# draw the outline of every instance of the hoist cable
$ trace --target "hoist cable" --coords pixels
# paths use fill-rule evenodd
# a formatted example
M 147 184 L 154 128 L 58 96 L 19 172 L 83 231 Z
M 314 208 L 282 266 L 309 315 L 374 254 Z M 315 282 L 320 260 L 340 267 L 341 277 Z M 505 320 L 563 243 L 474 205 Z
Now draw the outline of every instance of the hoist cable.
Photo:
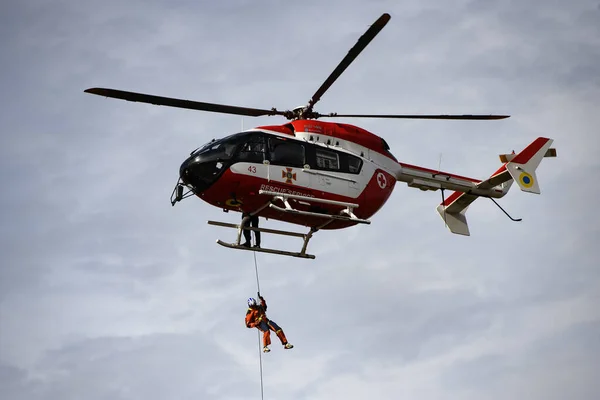
M 258 272 L 256 257 L 256 253 L 257 252 L 253 251 L 254 258 L 255 272 L 256 273 L 257 289 L 258 293 L 260 293 L 260 288 Z
M 259 359 L 260 371 L 261 393 L 261 399 L 264 400 L 263 383 L 262 355 L 261 340 L 260 335 L 261 331 L 259 328 L 257 331 L 258 343 Z M 256 257 L 256 253 L 257 252 L 253 251 L 254 259 L 255 271 L 256 275 L 257 289 L 258 295 L 260 292 L 260 287 L 259 280 L 257 262 Z

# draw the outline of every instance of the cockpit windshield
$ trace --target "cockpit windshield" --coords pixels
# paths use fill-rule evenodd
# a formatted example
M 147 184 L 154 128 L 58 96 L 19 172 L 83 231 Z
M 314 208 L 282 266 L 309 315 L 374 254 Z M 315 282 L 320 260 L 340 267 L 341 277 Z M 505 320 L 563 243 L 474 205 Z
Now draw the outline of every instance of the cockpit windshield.
M 234 154 L 237 147 L 240 143 L 244 134 L 239 133 L 217 140 L 214 139 L 191 153 L 196 156 L 202 155 L 203 158 L 208 157 L 212 159 L 219 158 L 217 159 L 226 160 L 231 159 Z
M 211 144 L 217 141 L 213 138 L 210 142 L 208 142 L 197 148 L 190 153 L 190 155 L 198 154 L 201 151 L 205 149 Z
M 203 149 L 198 152 L 198 155 L 211 156 L 218 156 L 222 159 L 227 159 L 231 158 L 237 146 L 237 143 L 224 142 L 220 141 L 211 144 L 207 146 Z

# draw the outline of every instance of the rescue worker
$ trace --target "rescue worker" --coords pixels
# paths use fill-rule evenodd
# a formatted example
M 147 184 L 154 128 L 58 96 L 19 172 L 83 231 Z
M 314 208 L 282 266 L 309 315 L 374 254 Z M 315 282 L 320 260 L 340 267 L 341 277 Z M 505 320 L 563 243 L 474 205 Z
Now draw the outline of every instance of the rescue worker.
M 245 318 L 245 323 L 247 328 L 256 328 L 263 332 L 263 352 L 269 352 L 270 350 L 268 346 L 271 344 L 270 335 L 270 331 L 273 330 L 281 342 L 285 349 L 290 349 L 294 347 L 288 342 L 282 329 L 273 321 L 268 319 L 266 315 L 266 309 L 267 307 L 265 299 L 258 293 L 257 293 L 260 300 L 260 304 L 253 298 L 248 298 L 248 309 Z
M 249 217 L 244 223 L 244 228 L 249 227 L 251 223 L 251 225 L 257 229 L 259 225 L 259 217 L 256 215 L 252 215 L 249 213 L 242 213 L 242 219 Z M 247 247 L 251 247 L 251 230 L 244 229 L 243 232 L 245 240 L 242 246 Z M 255 247 L 260 249 L 261 238 L 260 231 L 254 231 L 255 237 Z

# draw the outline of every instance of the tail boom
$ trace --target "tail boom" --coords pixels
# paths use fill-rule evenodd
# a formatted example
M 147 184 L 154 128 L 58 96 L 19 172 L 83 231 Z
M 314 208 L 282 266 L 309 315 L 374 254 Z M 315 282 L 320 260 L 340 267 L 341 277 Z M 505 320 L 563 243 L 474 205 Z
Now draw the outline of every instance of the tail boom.
M 497 184 L 480 186 L 483 182 L 487 182 L 442 171 L 438 171 L 408 164 L 399 163 L 400 167 L 396 175 L 398 181 L 406 182 L 409 187 L 417 188 L 424 191 L 435 191 L 441 189 L 453 190 L 459 192 L 482 196 L 499 198 L 503 196 L 501 188 L 494 188 Z

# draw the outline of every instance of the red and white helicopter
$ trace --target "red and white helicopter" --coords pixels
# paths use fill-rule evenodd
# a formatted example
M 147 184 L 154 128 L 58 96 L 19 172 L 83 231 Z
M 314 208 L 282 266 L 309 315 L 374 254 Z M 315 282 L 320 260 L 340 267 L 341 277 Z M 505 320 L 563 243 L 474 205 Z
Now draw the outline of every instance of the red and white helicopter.
M 514 180 L 524 192 L 540 193 L 535 171 L 543 157 L 556 157 L 556 151 L 550 147 L 553 139 L 539 137 L 519 153 L 501 155 L 502 166 L 487 179 L 481 180 L 398 162 L 384 139 L 359 127 L 340 123 L 316 121 L 320 117 L 401 118 L 472 120 L 494 120 L 508 118 L 501 115 L 389 115 L 323 114 L 313 111 L 313 107 L 332 84 L 389 21 L 390 15 L 385 13 L 371 26 L 312 97 L 306 106 L 286 111 L 259 109 L 184 100 L 104 88 L 90 88 L 84 92 L 136 102 L 254 117 L 280 115 L 291 121 L 283 125 L 262 126 L 212 141 L 193 151 L 180 167 L 180 177 L 171 197 L 172 205 L 186 197 L 197 196 L 215 207 L 282 221 L 311 228 L 307 234 L 255 227 L 245 228 L 256 231 L 300 237 L 304 241 L 300 252 L 263 248 L 248 248 L 240 245 L 241 233 L 248 216 L 239 225 L 208 220 L 211 225 L 234 228 L 238 230 L 236 243 L 217 242 L 225 247 L 315 259 L 314 255 L 306 253 L 308 243 L 313 234 L 320 229 L 341 229 L 360 224 L 370 224 L 369 219 L 386 203 L 397 181 L 406 182 L 409 187 L 442 192 L 442 202 L 436 208 L 451 233 L 470 235 L 465 214 L 469 205 L 479 197 L 489 198 L 513 220 L 493 199 L 505 196 Z M 444 189 L 454 191 L 444 198 Z

